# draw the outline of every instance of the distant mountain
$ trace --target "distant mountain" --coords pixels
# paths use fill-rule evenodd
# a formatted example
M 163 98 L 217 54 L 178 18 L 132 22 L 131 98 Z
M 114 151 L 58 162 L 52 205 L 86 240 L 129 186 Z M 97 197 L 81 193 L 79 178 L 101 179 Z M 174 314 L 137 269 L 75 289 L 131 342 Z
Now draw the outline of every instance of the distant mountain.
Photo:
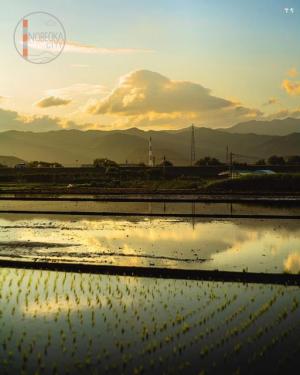
M 90 163 L 96 158 L 108 158 L 120 163 L 125 163 L 126 159 L 129 163 L 148 162 L 148 141 L 151 135 L 153 150 L 157 162 L 161 161 L 164 155 L 175 164 L 180 165 L 190 164 L 191 128 L 187 128 L 174 131 L 145 131 L 133 128 L 128 130 L 96 131 L 62 130 L 38 133 L 14 131 L 8 131 L 0 133 L 0 153 L 9 155 L 14 154 L 27 161 L 38 160 L 53 162 L 60 162 L 66 166 L 70 166 Z M 226 157 L 226 148 L 235 153 L 261 158 L 265 158 L 275 154 L 287 156 L 287 155 L 300 154 L 300 133 L 283 136 L 258 135 L 254 134 L 236 134 L 223 130 L 216 130 L 205 128 L 195 128 L 195 138 L 196 158 L 207 156 L 212 156 L 224 161 Z
M 18 158 L 13 156 L 6 156 L 0 155 L 0 164 L 9 167 L 13 167 L 17 164 L 24 163 L 24 160 Z
M 277 119 L 270 121 L 258 121 L 254 120 L 237 124 L 230 128 L 225 130 L 232 133 L 247 134 L 252 133 L 262 135 L 281 135 L 281 136 L 290 134 L 295 133 L 300 133 L 300 119 L 291 118 L 287 118 L 281 120 Z

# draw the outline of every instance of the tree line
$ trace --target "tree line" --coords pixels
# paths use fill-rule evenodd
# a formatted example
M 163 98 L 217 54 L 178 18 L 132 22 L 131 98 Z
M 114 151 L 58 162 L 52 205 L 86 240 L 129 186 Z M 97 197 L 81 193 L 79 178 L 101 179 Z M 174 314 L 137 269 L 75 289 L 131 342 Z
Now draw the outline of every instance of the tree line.
M 266 159 L 258 159 L 254 164 L 258 166 L 287 165 L 300 165 L 300 155 L 295 155 L 286 157 L 275 155 L 273 155 Z M 220 166 L 228 164 L 221 161 L 214 157 L 206 156 L 201 158 L 194 163 L 195 166 Z M 118 167 L 118 164 L 110 159 L 103 158 L 101 159 L 95 159 L 93 163 L 94 167 Z M 164 158 L 164 160 L 160 163 L 156 166 L 163 167 L 170 167 L 174 165 L 170 160 Z M 245 162 L 234 161 L 233 164 L 238 166 L 249 165 Z M 146 167 L 146 163 L 140 163 L 137 165 Z
M 250 163 L 253 165 L 262 166 L 287 165 L 300 165 L 300 155 L 294 155 L 285 157 L 276 155 L 273 155 L 268 158 L 264 159 L 263 158 L 259 159 L 254 163 Z M 225 165 L 230 163 L 225 163 L 214 157 L 206 156 L 201 158 L 194 163 L 194 166 L 220 166 Z M 26 163 L 26 167 L 33 168 L 60 168 L 64 166 L 59 163 L 55 162 L 35 161 L 30 161 L 32 162 Z M 111 169 L 120 167 L 118 166 L 120 165 L 116 162 L 107 158 L 98 158 L 93 161 L 93 166 L 97 168 L 98 167 L 110 168 Z M 162 167 L 171 167 L 175 165 L 168 159 L 164 158 L 162 162 L 155 166 Z M 235 160 L 232 165 L 239 166 L 243 166 L 250 165 L 246 162 L 240 162 Z M 137 166 L 144 167 L 148 166 L 144 163 L 138 163 Z M 0 163 L 0 168 L 5 168 L 6 166 Z

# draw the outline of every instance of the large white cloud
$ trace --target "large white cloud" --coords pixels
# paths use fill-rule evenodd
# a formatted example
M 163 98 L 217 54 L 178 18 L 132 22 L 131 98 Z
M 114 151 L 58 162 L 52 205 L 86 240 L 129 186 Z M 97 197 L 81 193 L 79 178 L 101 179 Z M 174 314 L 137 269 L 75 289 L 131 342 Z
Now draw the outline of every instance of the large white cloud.
M 99 102 L 91 111 L 98 114 L 111 113 L 118 113 L 132 115 L 137 115 L 146 112 L 168 113 L 172 112 L 203 111 L 228 107 L 232 105 L 230 101 L 210 95 L 210 91 L 199 84 L 185 81 L 173 81 L 162 75 L 151 71 L 144 70 L 140 70 L 131 73 L 121 78 L 119 84 L 111 94 Z
M 116 88 L 106 97 L 91 103 L 87 106 L 87 112 L 91 114 L 114 115 L 120 117 L 115 121 L 118 123 L 130 124 L 136 126 L 146 126 L 150 127 L 157 126 L 161 127 L 168 126 L 185 126 L 187 122 L 191 121 L 213 127 L 228 126 L 240 121 L 247 120 L 261 116 L 262 114 L 259 110 L 247 108 L 239 104 L 229 100 L 212 95 L 210 90 L 197 83 L 186 81 L 178 81 L 172 80 L 158 73 L 146 70 L 141 70 L 130 73 L 121 78 Z

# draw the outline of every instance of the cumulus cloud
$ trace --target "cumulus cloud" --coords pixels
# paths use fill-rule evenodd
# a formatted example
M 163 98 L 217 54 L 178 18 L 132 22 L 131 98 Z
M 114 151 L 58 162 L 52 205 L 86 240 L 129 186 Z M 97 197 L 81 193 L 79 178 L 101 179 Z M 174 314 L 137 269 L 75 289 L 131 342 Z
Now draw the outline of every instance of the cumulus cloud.
M 10 110 L 6 109 L 0 108 L 0 132 L 3 131 L 13 130 L 22 131 L 29 131 L 38 132 L 51 131 L 65 129 L 78 129 L 83 130 L 100 128 L 99 124 L 90 123 L 86 122 L 80 123 L 76 121 L 76 122 L 66 118 L 55 117 L 51 117 L 47 115 L 22 115 L 15 111 Z M 105 128 L 102 125 L 101 128 Z
M 287 73 L 289 77 L 294 78 L 298 76 L 298 72 L 296 68 L 295 67 L 291 67 L 288 71 Z
M 46 131 L 66 129 L 79 129 L 86 130 L 95 127 L 95 124 L 84 123 L 82 124 L 66 119 L 57 117 L 44 116 L 28 115 L 22 115 L 17 112 L 6 109 L 0 108 L 0 131 L 14 130 L 25 131 L 42 132 Z
M 57 106 L 63 106 L 68 105 L 71 101 L 71 99 L 65 99 L 58 97 L 53 96 L 49 96 L 42 99 L 35 103 L 36 106 L 40 108 L 45 108 Z
M 99 102 L 95 107 L 90 109 L 92 113 L 102 114 L 106 113 L 136 115 L 145 112 L 170 113 L 169 112 L 203 111 L 232 106 L 231 102 L 224 99 L 212 96 L 209 90 L 198 84 L 185 81 L 173 81 L 162 75 L 151 71 L 143 70 L 139 70 L 131 73 L 121 78 L 118 87 L 107 97 Z
M 285 79 L 282 83 L 282 87 L 286 92 L 288 94 L 292 96 L 296 96 L 300 95 L 300 82 L 292 82 L 291 80 Z
M 44 131 L 57 130 L 61 128 L 60 120 L 56 118 L 52 118 L 48 116 L 22 116 L 17 113 L 19 112 L 4 109 L 0 108 L 0 131 L 12 130 L 31 131 Z
M 91 114 L 114 115 L 119 117 L 118 122 L 129 123 L 135 126 L 154 126 L 175 125 L 184 126 L 186 121 L 193 121 L 210 126 L 214 127 L 230 125 L 239 121 L 252 119 L 262 115 L 261 111 L 254 109 L 250 109 L 232 101 L 222 98 L 213 95 L 210 90 L 198 83 L 172 80 L 158 73 L 146 70 L 140 70 L 128 74 L 120 79 L 116 88 L 106 97 L 97 101 L 90 102 L 87 106 L 86 111 Z

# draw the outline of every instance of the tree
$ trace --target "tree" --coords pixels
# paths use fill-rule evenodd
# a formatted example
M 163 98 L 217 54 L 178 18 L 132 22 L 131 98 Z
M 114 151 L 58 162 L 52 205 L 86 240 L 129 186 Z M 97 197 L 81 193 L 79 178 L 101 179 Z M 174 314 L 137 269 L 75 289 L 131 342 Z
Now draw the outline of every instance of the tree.
M 287 159 L 287 163 L 290 164 L 295 164 L 299 165 L 300 163 L 300 155 L 295 155 L 293 156 L 289 156 Z
M 174 164 L 170 161 L 166 159 L 165 159 L 162 161 L 163 162 L 159 164 L 159 166 L 164 167 L 172 167 L 173 165 Z
M 254 164 L 258 166 L 264 165 L 263 166 L 267 165 L 266 164 L 266 163 L 265 159 L 260 159 Z
M 120 170 L 118 166 L 110 165 L 112 166 L 107 166 L 105 170 L 105 174 L 111 177 L 114 176 L 119 176 L 120 172 Z
M 33 168 L 58 168 L 63 166 L 60 163 L 54 162 L 37 161 L 32 161 L 28 163 L 28 167 Z
M 209 166 L 218 165 L 222 165 L 222 163 L 217 159 L 213 157 L 212 157 L 207 156 L 203 158 L 198 160 L 195 164 L 195 166 Z
M 52 167 L 57 168 L 61 168 L 64 166 L 62 164 L 55 162 L 53 164 L 52 162 Z
M 283 157 L 275 155 L 274 155 L 268 158 L 268 164 L 271 165 L 284 165 L 285 163 L 285 161 Z
M 116 162 L 106 158 L 102 158 L 98 159 L 95 159 L 93 163 L 94 167 L 118 167 L 118 164 Z

